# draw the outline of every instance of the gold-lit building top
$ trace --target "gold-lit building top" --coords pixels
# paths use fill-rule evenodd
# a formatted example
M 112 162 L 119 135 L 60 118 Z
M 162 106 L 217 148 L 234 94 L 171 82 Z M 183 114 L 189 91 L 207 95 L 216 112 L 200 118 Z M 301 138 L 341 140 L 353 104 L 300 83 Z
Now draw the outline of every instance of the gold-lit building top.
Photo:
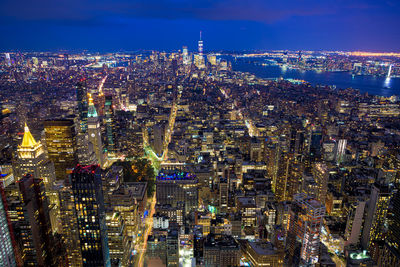
M 35 140 L 30 131 L 26 123 L 25 122 L 24 133 L 23 140 L 21 146 L 19 147 L 33 147 L 37 145 L 38 144 Z
M 37 142 L 32 135 L 26 123 L 25 122 L 23 141 L 22 139 L 22 144 L 18 146 L 18 154 L 20 158 L 35 158 L 42 154 L 43 152 L 43 148 L 40 142 L 41 141 Z

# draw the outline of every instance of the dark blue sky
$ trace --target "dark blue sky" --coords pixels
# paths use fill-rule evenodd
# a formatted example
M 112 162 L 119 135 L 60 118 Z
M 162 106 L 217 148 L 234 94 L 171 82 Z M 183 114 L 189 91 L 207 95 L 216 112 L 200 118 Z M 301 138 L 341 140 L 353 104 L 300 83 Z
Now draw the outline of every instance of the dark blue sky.
M 202 30 L 205 50 L 223 50 L 285 49 L 393 51 L 400 51 L 400 0 L 230 0 L 195 0 L 191 1 L 177 0 L 46 0 L 0 0 L 0 50 L 79 50 L 86 49 L 96 51 L 134 50 L 141 49 L 176 50 L 186 44 L 191 51 L 196 48 L 200 30 Z

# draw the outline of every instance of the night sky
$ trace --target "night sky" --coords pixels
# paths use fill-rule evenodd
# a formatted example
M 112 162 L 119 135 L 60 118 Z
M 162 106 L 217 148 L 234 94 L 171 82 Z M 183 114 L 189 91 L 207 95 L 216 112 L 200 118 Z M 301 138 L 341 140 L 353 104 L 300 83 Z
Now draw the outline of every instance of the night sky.
M 200 30 L 203 30 L 204 50 L 253 50 L 257 49 L 326 50 L 400 51 L 400 0 L 394 0 L 273 0 L 195 0 L 191 1 L 177 0 L 113 0 L 0 0 L 0 50 L 55 51 L 62 49 L 80 51 L 84 49 L 92 51 L 114 51 L 123 50 L 134 51 L 138 49 L 177 50 L 186 45 L 191 51 L 196 48 Z

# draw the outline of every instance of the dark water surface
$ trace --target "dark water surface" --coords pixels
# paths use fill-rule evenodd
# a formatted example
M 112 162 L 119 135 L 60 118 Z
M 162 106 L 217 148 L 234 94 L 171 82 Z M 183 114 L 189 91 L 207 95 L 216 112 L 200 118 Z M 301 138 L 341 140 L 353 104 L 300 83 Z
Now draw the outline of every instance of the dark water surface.
M 400 78 L 393 78 L 387 79 L 386 77 L 366 76 L 352 76 L 352 74 L 348 72 L 320 72 L 309 70 L 306 71 L 302 70 L 285 68 L 277 65 L 271 65 L 263 66 L 260 64 L 256 64 L 245 59 L 239 59 L 235 61 L 232 57 L 230 60 L 232 64 L 232 69 L 236 71 L 249 72 L 261 78 L 278 78 L 280 77 L 304 80 L 314 85 L 336 85 L 336 87 L 341 89 L 350 88 L 358 89 L 363 93 L 367 92 L 370 94 L 383 96 L 400 95 Z

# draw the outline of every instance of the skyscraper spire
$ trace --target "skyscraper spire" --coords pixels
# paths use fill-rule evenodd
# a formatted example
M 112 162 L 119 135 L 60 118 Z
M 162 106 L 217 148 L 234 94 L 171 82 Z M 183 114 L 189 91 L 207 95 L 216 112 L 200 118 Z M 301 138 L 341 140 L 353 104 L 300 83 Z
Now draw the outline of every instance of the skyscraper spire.
M 25 124 L 24 129 L 24 133 L 23 140 L 21 146 L 22 147 L 34 147 L 38 144 L 37 143 L 34 138 L 30 132 L 30 131 L 26 123 Z
M 198 42 L 198 47 L 199 55 L 202 56 L 203 52 L 203 46 L 202 35 L 202 31 L 200 31 L 200 40 Z
M 88 100 L 89 104 L 88 109 L 88 115 L 89 119 L 91 117 L 98 117 L 96 109 L 93 102 L 93 99 L 90 93 L 88 93 Z

